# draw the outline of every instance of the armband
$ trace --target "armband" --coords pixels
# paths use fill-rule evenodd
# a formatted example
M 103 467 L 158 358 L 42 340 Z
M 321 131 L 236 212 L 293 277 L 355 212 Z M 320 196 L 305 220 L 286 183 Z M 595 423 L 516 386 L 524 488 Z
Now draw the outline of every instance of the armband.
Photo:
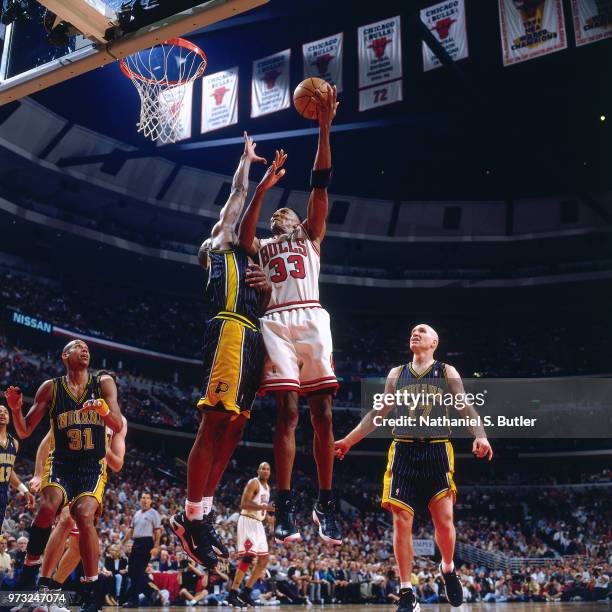
M 25 494 L 29 493 L 28 492 L 28 489 L 26 485 L 22 482 L 21 482 L 18 487 L 17 489 L 20 493 Z
M 313 170 L 311 172 L 311 188 L 327 188 L 331 182 L 332 174 L 332 167 L 327 169 Z

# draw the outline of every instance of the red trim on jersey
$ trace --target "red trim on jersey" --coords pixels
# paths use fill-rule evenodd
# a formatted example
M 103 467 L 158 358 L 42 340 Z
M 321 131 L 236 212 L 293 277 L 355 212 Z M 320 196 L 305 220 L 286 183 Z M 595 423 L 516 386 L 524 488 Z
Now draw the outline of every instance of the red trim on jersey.
M 267 309 L 264 316 L 268 314 L 272 314 L 280 309 L 284 309 L 287 307 L 293 307 L 287 309 L 292 310 L 303 308 L 320 308 L 321 306 L 319 300 L 308 300 L 306 301 L 294 301 L 276 305 L 271 307 Z
M 78 528 L 77 529 L 73 529 L 68 533 L 69 537 L 79 537 L 80 535 Z
M 339 388 L 339 384 L 336 380 L 335 382 L 331 382 L 325 383 L 312 387 L 300 390 L 300 395 L 306 395 L 315 391 L 327 389 L 333 389 L 334 396 Z
M 306 381 L 301 382 L 301 387 L 317 383 L 319 383 L 322 381 L 333 381 L 337 382 L 337 378 L 334 376 L 328 376 L 317 379 L 314 379 Z

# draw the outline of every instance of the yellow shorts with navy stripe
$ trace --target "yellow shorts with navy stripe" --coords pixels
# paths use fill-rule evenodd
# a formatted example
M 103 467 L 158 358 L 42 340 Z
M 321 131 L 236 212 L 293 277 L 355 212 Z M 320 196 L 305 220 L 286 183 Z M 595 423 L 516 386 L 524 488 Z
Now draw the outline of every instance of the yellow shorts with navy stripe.
M 46 462 L 42 481 L 41 488 L 56 487 L 63 493 L 63 504 L 73 505 L 78 499 L 88 496 L 96 499 L 101 510 L 104 492 L 107 480 L 107 466 L 105 458 L 100 459 L 93 457 L 54 456 L 50 454 Z
M 388 455 L 388 461 L 383 484 L 382 506 L 391 511 L 395 507 L 414 513 L 427 509 L 433 501 L 449 495 L 455 500 L 457 489 L 453 479 L 454 469 L 454 454 L 451 442 L 445 439 L 426 441 L 396 439 L 391 444 Z
M 249 319 L 238 314 L 229 312 L 222 312 L 208 321 L 204 344 L 204 384 L 201 398 L 196 406 L 201 409 L 223 411 L 228 411 L 233 413 L 249 415 L 255 396 L 260 384 L 265 350 L 261 333 Z

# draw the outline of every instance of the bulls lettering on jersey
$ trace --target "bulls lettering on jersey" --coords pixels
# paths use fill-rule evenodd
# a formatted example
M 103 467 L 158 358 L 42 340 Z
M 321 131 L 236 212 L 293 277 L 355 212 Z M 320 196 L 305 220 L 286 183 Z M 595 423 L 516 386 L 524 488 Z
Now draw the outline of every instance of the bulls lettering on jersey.
M 319 291 L 318 282 L 320 270 L 320 261 L 318 249 L 309 237 L 304 227 L 300 225 L 292 233 L 261 240 L 259 250 L 260 264 L 272 285 L 272 292 L 267 312 L 278 312 L 284 309 L 299 306 L 306 307 L 310 304 L 319 305 Z

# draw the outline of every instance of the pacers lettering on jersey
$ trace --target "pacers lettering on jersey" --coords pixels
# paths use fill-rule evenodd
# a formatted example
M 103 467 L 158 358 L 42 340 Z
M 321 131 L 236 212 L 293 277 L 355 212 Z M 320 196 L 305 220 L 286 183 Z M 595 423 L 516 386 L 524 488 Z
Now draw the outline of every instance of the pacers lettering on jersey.
M 298 238 L 293 241 L 289 240 L 281 242 L 274 242 L 264 245 L 260 250 L 261 263 L 264 268 L 268 263 L 272 257 L 284 253 L 294 253 L 307 257 L 308 253 L 304 239 Z
M 106 426 L 101 416 L 96 411 L 90 411 L 81 413 L 77 410 L 71 410 L 73 411 L 64 412 L 59 414 L 56 419 L 57 423 L 57 428 L 60 430 L 70 426 L 82 424 L 85 425 L 97 425 Z
M 7 464 L 14 465 L 15 458 L 16 458 L 15 454 L 11 453 L 0 453 L 0 464 Z

